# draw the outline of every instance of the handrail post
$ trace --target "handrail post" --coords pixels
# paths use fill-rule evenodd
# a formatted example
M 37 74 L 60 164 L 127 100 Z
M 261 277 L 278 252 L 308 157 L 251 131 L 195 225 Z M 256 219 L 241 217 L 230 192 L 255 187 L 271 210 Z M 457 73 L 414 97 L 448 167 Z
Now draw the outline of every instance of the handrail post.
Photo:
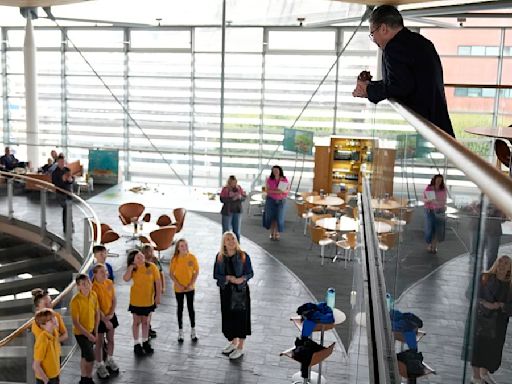
M 10 177 L 7 181 L 7 194 L 8 200 L 8 217 L 11 221 L 14 217 L 13 201 L 14 187 L 14 179 Z
M 89 218 L 85 217 L 84 220 L 84 240 L 82 256 L 85 260 L 89 255 L 89 251 L 91 243 L 91 238 L 94 243 L 95 239 L 92 239 L 93 234 L 91 233 L 91 229 L 90 225 L 91 223 Z
M 73 231 L 72 214 L 72 202 L 66 199 L 65 202 L 65 208 L 64 227 L 65 237 L 66 249 L 70 254 L 72 250 L 72 235 Z
M 41 218 L 40 227 L 40 233 L 42 238 L 44 238 L 46 234 L 46 223 L 47 225 L 46 218 L 47 198 L 47 192 L 44 188 L 40 190 L 40 206 L 41 208 L 40 213 L 41 215 L 40 220 Z
M 25 332 L 26 354 L 26 384 L 35 384 L 35 375 L 32 367 L 34 347 L 34 337 L 29 327 Z

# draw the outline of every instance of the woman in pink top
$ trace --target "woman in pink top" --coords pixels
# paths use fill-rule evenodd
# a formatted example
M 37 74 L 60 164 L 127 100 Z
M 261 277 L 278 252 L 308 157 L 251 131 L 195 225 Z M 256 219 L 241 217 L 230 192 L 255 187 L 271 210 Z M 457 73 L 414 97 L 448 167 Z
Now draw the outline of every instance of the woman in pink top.
M 423 193 L 424 206 L 425 212 L 425 240 L 427 243 L 427 251 L 430 253 L 437 253 L 437 243 L 444 241 L 445 231 L 445 217 L 447 193 L 442 175 L 438 174 L 433 177 Z
M 284 232 L 284 213 L 286 197 L 287 197 L 289 189 L 289 184 L 287 179 L 284 175 L 282 168 L 279 166 L 273 166 L 270 177 L 266 181 L 266 186 L 267 196 L 265 206 L 265 210 L 263 218 L 263 224 L 265 228 L 270 229 L 270 239 L 275 240 L 280 240 L 280 232 Z

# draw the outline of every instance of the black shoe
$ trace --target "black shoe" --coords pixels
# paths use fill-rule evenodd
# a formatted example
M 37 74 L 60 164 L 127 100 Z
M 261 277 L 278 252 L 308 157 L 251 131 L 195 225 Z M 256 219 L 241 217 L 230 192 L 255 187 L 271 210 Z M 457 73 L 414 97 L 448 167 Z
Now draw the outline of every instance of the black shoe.
M 146 354 L 152 354 L 154 353 L 154 349 L 152 348 L 150 342 L 148 341 L 144 341 L 142 347 L 143 349 Z
M 141 357 L 139 356 L 144 356 L 145 354 L 143 347 L 141 344 L 138 344 L 134 345 L 134 351 L 135 355 Z
M 150 328 L 149 331 L 149 337 L 152 338 L 156 338 L 157 336 L 156 330 L 155 332 L 154 330 Z

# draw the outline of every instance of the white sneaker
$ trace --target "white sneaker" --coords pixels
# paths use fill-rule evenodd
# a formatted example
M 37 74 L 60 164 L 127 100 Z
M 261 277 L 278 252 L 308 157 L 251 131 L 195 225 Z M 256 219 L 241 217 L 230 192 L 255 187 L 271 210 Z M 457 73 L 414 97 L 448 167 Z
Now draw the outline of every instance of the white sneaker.
M 184 333 L 182 329 L 179 329 L 178 338 L 178 342 L 181 343 L 184 341 Z
M 118 366 L 114 360 L 113 357 L 109 356 L 107 359 L 106 364 L 107 368 L 114 372 L 118 372 L 119 371 L 119 367 Z
M 230 355 L 236 348 L 232 343 L 230 343 L 226 345 L 226 346 L 222 351 L 222 353 L 226 355 Z
M 489 372 L 486 373 L 480 376 L 482 376 L 482 383 L 491 384 L 498 384 L 497 382 Z
M 104 363 L 101 363 L 97 366 L 96 373 L 100 379 L 104 379 L 109 378 L 109 373 Z
M 236 348 L 230 353 L 229 358 L 229 359 L 234 360 L 235 360 L 243 356 L 244 353 L 242 349 Z
M 197 342 L 198 340 L 197 334 L 196 333 L 195 328 L 192 328 L 191 331 L 191 338 L 192 342 Z

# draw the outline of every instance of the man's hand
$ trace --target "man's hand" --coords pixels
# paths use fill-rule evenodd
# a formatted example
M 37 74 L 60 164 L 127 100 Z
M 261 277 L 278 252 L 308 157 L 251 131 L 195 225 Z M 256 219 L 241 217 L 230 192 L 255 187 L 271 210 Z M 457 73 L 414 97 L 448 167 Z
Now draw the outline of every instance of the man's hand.
M 357 80 L 356 87 L 353 92 L 352 95 L 355 97 L 367 98 L 368 96 L 367 91 L 367 87 L 369 83 L 369 81 L 365 81 Z

